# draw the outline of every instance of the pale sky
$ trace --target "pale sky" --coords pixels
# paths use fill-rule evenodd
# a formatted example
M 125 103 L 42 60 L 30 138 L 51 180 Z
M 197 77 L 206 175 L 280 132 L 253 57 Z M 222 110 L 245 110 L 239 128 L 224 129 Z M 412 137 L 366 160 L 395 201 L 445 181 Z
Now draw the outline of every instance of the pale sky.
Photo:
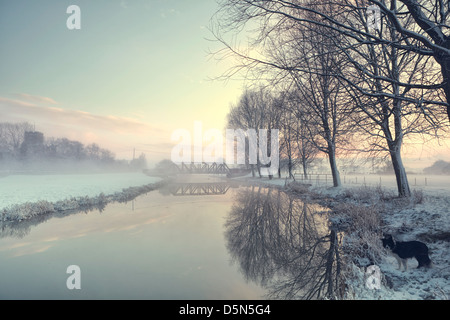
M 96 143 L 113 151 L 118 159 L 131 159 L 134 147 L 138 156 L 143 151 L 151 164 L 169 156 L 177 142 L 171 141 L 171 134 L 181 128 L 194 133 L 194 122 L 200 121 L 204 131 L 211 129 L 223 130 L 230 104 L 236 102 L 243 91 L 244 83 L 237 80 L 222 82 L 209 80 L 221 75 L 232 66 L 233 60 L 217 61 L 208 53 L 222 47 L 217 43 L 209 41 L 212 37 L 208 28 L 211 18 L 218 8 L 214 0 L 0 0 L 0 122 L 29 122 L 48 137 L 64 137 L 86 143 Z M 438 159 L 449 160 L 449 142 L 439 146 L 435 143 L 421 143 L 404 154 L 411 167 L 428 166 Z M 65 13 L 71 4 L 81 8 L 81 30 L 68 30 L 66 23 L 71 14 Z
M 193 131 L 194 121 L 201 121 L 204 128 L 224 129 L 226 115 L 231 103 L 235 103 L 242 91 L 243 84 L 238 81 L 220 82 L 209 79 L 219 76 L 230 67 L 231 61 L 218 62 L 207 53 L 220 46 L 208 40 L 212 38 L 208 29 L 209 21 L 217 9 L 215 0 L 102 0 L 0 0 L 0 121 L 27 121 L 33 124 L 48 137 L 65 137 L 85 143 L 95 142 L 115 152 L 118 158 L 130 158 L 135 147 L 138 154 L 143 151 L 149 160 L 170 157 L 171 135 L 174 130 L 182 128 Z M 65 12 L 70 5 L 78 5 L 81 10 L 81 30 L 69 30 L 65 23 L 71 15 Z

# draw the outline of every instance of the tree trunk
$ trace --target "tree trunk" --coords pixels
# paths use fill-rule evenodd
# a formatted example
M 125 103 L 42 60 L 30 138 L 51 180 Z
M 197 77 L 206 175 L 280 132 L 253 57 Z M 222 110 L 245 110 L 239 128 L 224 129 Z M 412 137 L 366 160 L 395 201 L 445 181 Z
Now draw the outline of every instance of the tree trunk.
M 396 179 L 399 197 L 407 197 L 411 196 L 411 193 L 407 177 L 406 171 L 403 164 L 399 147 L 390 145 L 390 153 Z
M 292 169 L 293 169 L 292 163 L 289 167 L 289 178 L 291 179 L 295 179 L 295 177 Z
M 336 187 L 340 187 L 341 185 L 340 175 L 337 167 L 335 151 L 335 147 L 330 143 L 328 145 L 328 154 L 330 165 L 332 175 L 333 179 L 333 186 Z
M 303 169 L 304 179 L 306 180 L 308 179 L 307 172 L 307 165 L 306 160 L 303 160 L 302 166 L 303 164 Z
M 304 178 L 305 180 L 308 179 L 307 170 L 308 172 L 308 161 L 306 147 L 305 145 L 306 143 L 304 138 L 301 138 L 301 150 L 302 150 L 301 154 L 301 158 L 303 170 Z

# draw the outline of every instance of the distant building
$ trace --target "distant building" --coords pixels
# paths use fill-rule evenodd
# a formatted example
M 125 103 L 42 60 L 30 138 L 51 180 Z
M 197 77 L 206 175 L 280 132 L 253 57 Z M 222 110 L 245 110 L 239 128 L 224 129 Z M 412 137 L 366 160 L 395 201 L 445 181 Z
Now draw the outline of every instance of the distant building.
M 20 152 L 22 157 L 27 159 L 40 157 L 44 152 L 44 134 L 40 132 L 34 131 L 33 132 L 29 131 L 30 132 L 25 132 L 24 136 L 24 140 L 20 148 Z

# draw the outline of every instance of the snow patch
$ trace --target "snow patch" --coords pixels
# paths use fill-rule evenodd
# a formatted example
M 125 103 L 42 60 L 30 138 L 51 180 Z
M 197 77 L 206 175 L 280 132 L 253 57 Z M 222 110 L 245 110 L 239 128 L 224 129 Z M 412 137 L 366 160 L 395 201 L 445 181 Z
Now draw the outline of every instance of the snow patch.
M 163 183 L 160 178 L 150 177 L 141 173 L 121 173 L 117 174 L 62 175 L 11 176 L 0 180 L 0 212 L 2 221 L 12 221 L 28 219 L 42 214 L 84 209 L 103 206 L 110 202 L 125 202 L 133 199 L 139 195 L 153 190 L 158 187 L 159 183 Z

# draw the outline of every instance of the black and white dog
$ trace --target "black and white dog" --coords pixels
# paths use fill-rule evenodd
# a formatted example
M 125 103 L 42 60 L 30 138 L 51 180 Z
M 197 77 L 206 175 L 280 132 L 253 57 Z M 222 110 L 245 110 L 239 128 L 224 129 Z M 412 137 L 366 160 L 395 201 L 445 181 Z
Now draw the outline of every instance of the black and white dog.
M 418 241 L 409 241 L 405 242 L 395 241 L 391 235 L 387 235 L 383 240 L 382 238 L 383 246 L 384 247 L 390 250 L 392 254 L 397 260 L 400 271 L 402 263 L 406 272 L 407 268 L 407 259 L 411 258 L 415 258 L 418 262 L 418 268 L 425 267 L 432 267 L 432 263 L 429 257 L 428 252 L 428 248 L 425 243 Z

